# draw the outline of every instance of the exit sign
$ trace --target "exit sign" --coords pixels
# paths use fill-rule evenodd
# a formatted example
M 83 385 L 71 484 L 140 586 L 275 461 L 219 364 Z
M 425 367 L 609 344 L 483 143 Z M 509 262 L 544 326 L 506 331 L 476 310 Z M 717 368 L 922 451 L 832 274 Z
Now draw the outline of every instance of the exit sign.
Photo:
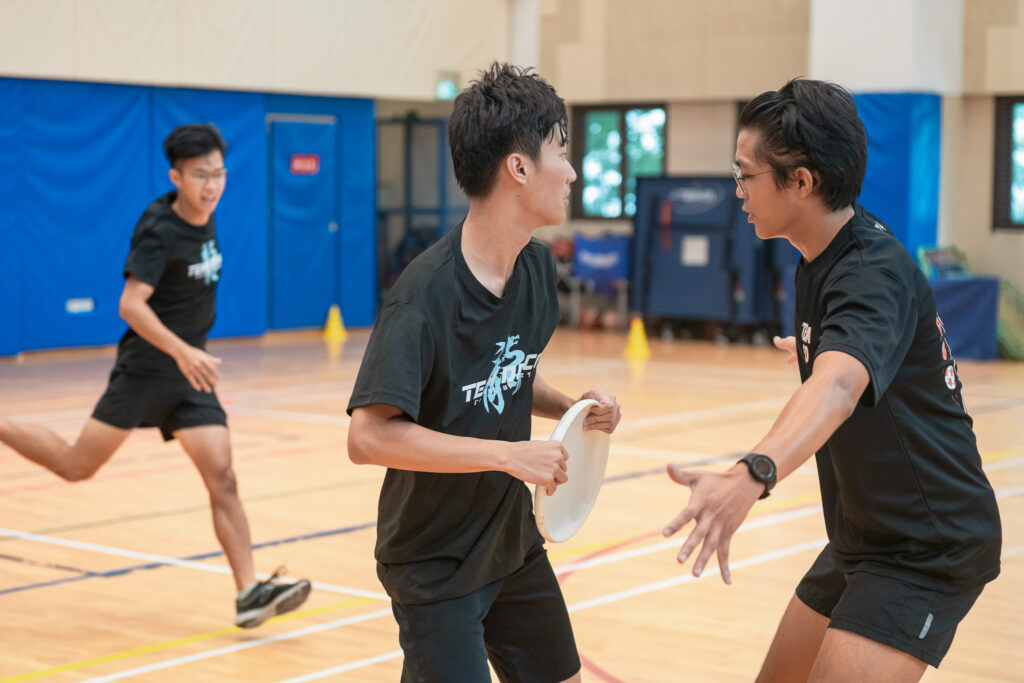
M 290 170 L 293 175 L 316 175 L 320 169 L 320 156 L 316 154 L 293 154 L 290 158 Z

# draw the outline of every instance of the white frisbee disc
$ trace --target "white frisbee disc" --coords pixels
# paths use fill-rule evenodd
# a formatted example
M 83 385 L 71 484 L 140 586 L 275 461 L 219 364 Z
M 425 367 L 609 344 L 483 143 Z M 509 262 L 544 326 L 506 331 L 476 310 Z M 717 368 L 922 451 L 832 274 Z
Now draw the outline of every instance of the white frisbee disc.
M 538 529 L 547 540 L 553 542 L 564 542 L 573 536 L 582 526 L 594 505 L 604 479 L 609 451 L 610 437 L 607 433 L 595 430 L 583 432 L 582 424 L 591 406 L 599 404 L 596 400 L 586 399 L 576 403 L 565 413 L 556 426 L 550 438 L 561 442 L 569 456 L 567 463 L 567 482 L 558 486 L 554 494 L 549 496 L 544 486 L 537 486 L 534 493 L 534 511 Z

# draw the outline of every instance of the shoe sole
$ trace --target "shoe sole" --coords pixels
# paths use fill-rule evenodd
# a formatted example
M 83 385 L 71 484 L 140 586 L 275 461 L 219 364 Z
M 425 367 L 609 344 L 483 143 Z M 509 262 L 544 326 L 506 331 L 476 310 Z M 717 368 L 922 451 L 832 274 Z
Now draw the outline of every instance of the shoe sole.
M 293 587 L 277 596 L 272 602 L 257 610 L 248 611 L 238 615 L 235 622 L 236 626 L 243 628 L 253 628 L 259 626 L 271 617 L 289 612 L 301 606 L 307 598 L 311 590 L 311 584 L 306 579 L 296 583 Z

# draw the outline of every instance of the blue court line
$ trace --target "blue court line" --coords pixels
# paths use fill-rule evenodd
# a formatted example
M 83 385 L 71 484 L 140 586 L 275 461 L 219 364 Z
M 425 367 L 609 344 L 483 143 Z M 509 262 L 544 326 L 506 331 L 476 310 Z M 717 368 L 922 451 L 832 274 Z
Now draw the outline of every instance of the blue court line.
M 101 572 L 86 571 L 68 567 L 59 567 L 55 565 L 45 565 L 70 571 L 82 572 L 79 576 L 69 577 L 8 588 L 0 590 L 0 596 L 23 591 L 75 582 L 95 578 L 109 578 L 123 575 L 138 571 L 145 571 L 173 565 L 157 562 L 138 565 Z M 350 526 L 327 530 L 267 541 L 253 545 L 253 550 L 293 543 L 308 540 L 350 533 L 374 527 L 377 523 L 373 521 Z M 223 555 L 223 549 L 175 559 L 193 561 L 213 558 Z M 43 564 L 8 555 L 0 555 L 0 559 L 5 559 L 36 564 Z
M 0 553 L 0 559 L 17 562 L 33 566 L 53 569 L 80 574 L 87 573 L 87 570 L 60 564 L 46 562 L 42 562 L 12 555 Z
M 102 572 L 96 572 L 66 568 L 71 571 L 82 571 L 80 576 L 69 577 L 8 588 L 0 590 L 0 596 L 8 594 L 95 578 L 109 578 L 123 575 L 138 571 L 145 571 L 167 566 L 167 563 L 150 563 Z M 377 521 L 373 521 L 341 528 L 321 531 L 254 544 L 253 550 L 354 532 L 374 527 Z M 604 483 L 612 483 L 649 476 L 663 474 L 665 470 L 664 466 L 606 477 Z M 687 463 L 688 468 L 734 459 L 735 455 L 711 457 Z M 223 549 L 179 558 L 179 560 L 194 561 L 223 556 Z M 5 558 L 17 561 L 27 561 L 11 556 L 0 555 L 0 560 Z

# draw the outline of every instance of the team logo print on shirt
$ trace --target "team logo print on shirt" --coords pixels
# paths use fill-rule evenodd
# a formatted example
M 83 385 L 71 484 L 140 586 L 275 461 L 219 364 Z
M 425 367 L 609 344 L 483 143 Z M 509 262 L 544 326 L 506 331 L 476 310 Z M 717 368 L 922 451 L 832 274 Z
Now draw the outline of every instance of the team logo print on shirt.
M 801 333 L 801 341 L 803 342 L 801 346 L 803 356 L 805 364 L 809 362 L 809 346 L 811 339 L 811 327 L 806 322 L 802 322 Z
M 957 392 L 957 364 L 947 340 L 944 325 L 937 314 L 935 323 L 939 333 L 941 348 L 942 360 L 950 362 L 944 369 L 943 379 L 945 384 L 948 389 L 953 392 L 952 399 L 958 406 L 963 407 L 962 401 Z
M 501 414 L 504 410 L 506 393 L 513 395 L 519 391 L 524 376 L 530 376 L 536 367 L 539 354 L 527 354 L 522 350 L 514 348 L 519 343 L 520 335 L 511 335 L 504 341 L 496 343 L 497 351 L 492 362 L 493 366 L 489 378 L 462 386 L 461 390 L 465 392 L 465 403 L 474 405 L 482 401 L 486 411 Z
M 218 251 L 214 240 L 210 240 L 202 245 L 201 254 L 201 262 L 189 265 L 187 270 L 188 276 L 200 280 L 204 280 L 204 283 L 208 285 L 219 280 L 219 273 L 222 263 L 222 256 Z

